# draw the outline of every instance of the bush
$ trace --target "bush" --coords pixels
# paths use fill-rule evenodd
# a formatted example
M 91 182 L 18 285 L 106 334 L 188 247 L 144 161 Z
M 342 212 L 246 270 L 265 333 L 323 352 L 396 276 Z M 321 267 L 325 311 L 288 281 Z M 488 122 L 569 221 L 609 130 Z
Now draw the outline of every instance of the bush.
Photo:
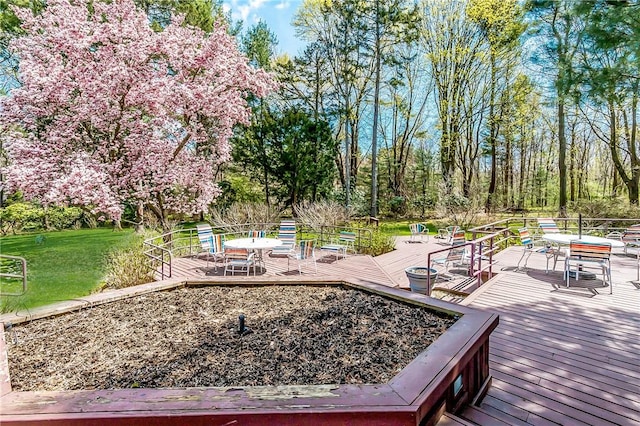
M 342 226 L 348 223 L 353 215 L 354 211 L 345 209 L 344 205 L 340 204 L 336 201 L 325 201 L 311 202 L 307 201 L 293 207 L 296 215 L 296 220 L 300 223 L 314 230 L 318 230 L 323 226 Z
M 135 235 L 127 246 L 115 249 L 108 254 L 105 263 L 106 274 L 100 289 L 118 289 L 146 283 L 154 281 L 154 270 L 149 258 L 144 253 L 143 242 L 145 238 L 150 237 L 150 235 Z
M 396 217 L 403 216 L 407 214 L 407 201 L 404 197 L 400 196 L 395 196 L 390 199 L 389 204 L 390 212 Z
M 0 209 L 0 214 L 1 230 L 3 235 L 10 233 L 16 234 L 25 228 L 34 229 L 40 228 L 44 210 L 29 203 L 19 202 L 10 205 L 4 208 Z
M 570 209 L 575 212 L 575 214 L 581 213 L 584 217 L 591 218 L 636 218 L 640 217 L 640 207 L 636 206 L 630 206 L 627 200 L 621 198 L 617 199 L 607 199 L 585 200 L 580 200 L 575 202 L 570 205 Z
M 391 236 L 387 235 L 383 233 L 377 228 L 372 229 L 372 236 L 371 247 L 367 248 L 363 248 L 362 253 L 371 255 L 372 256 L 378 256 L 391 251 L 395 250 L 395 238 Z
M 60 230 L 72 228 L 76 228 L 80 225 L 83 214 L 82 209 L 75 207 L 52 207 L 44 210 L 45 217 L 44 219 L 49 229 L 46 230 L 55 229 Z
M 440 185 L 442 195 L 437 205 L 437 213 L 439 217 L 447 219 L 449 223 L 465 229 L 470 225 L 477 222 L 477 217 L 479 210 L 478 204 L 473 200 L 466 197 L 446 183 Z
M 16 234 L 22 231 L 27 230 L 31 231 L 59 229 L 60 230 L 78 227 L 83 216 L 82 209 L 75 207 L 52 207 L 44 208 L 35 204 L 23 202 L 15 202 L 0 210 L 0 222 L 2 223 L 0 230 L 4 236 L 10 233 Z
M 211 211 L 211 222 L 214 226 L 225 227 L 227 232 L 241 232 L 246 230 L 245 224 L 266 224 L 279 223 L 280 220 L 281 210 L 274 208 L 269 208 L 263 203 L 236 202 L 232 204 L 228 209 L 216 209 Z

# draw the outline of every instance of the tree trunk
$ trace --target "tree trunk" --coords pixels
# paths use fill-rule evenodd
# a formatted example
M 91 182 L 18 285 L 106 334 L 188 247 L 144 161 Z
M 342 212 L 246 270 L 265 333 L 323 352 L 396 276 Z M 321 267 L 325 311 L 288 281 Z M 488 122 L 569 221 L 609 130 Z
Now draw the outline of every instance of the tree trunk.
M 134 225 L 134 229 L 136 233 L 143 233 L 145 229 L 144 226 L 144 206 L 143 202 L 138 202 L 137 206 L 136 207 L 136 221 Z
M 557 112 L 558 114 L 558 145 L 559 149 L 558 154 L 559 184 L 559 217 L 567 217 L 567 197 L 566 154 L 565 116 L 565 107 L 564 100 L 561 95 L 558 100 Z
M 376 0 L 375 7 L 376 12 L 375 33 L 375 52 L 376 58 L 374 98 L 374 112 L 372 129 L 371 162 L 371 196 L 370 217 L 376 217 L 378 212 L 377 197 L 378 188 L 377 183 L 377 141 L 378 127 L 379 105 L 380 81 L 381 56 L 380 47 L 380 27 L 379 4 L 380 0 Z
M 496 75 L 495 66 L 495 58 L 493 52 L 491 52 L 490 57 L 491 74 L 490 85 L 489 123 L 489 140 L 488 140 L 491 152 L 491 166 L 490 179 L 487 197 L 485 205 L 485 212 L 492 212 L 495 204 L 494 195 L 496 191 L 497 169 L 497 152 L 495 132 L 496 125 L 495 108 Z

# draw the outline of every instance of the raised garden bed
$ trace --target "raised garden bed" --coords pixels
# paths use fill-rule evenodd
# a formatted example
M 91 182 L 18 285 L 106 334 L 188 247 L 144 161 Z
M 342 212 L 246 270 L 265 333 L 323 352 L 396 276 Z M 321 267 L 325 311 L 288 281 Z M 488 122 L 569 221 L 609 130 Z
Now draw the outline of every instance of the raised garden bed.
M 194 424 L 222 424 L 235 420 L 248 424 L 280 423 L 305 424 L 311 421 L 360 424 L 413 424 L 436 419 L 445 408 L 452 412 L 476 393 L 488 377 L 488 335 L 496 325 L 498 317 L 402 291 L 382 287 L 329 283 L 323 286 L 228 286 L 189 288 L 176 283 L 177 290 L 145 294 L 77 312 L 13 326 L 4 335 L 10 348 L 13 389 L 5 384 L 0 402 L 2 424 L 56 420 L 65 424 L 82 423 L 92 419 L 101 424 L 169 424 L 184 421 Z M 250 332 L 238 333 L 238 316 L 243 315 Z

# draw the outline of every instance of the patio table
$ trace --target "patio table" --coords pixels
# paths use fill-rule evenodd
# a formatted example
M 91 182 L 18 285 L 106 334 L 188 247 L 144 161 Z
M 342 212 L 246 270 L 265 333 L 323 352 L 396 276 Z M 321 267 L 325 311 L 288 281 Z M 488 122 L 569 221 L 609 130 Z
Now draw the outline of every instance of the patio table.
M 245 249 L 254 250 L 260 250 L 272 248 L 281 245 L 282 241 L 278 239 L 274 238 L 239 238 L 225 241 L 225 247 Z
M 606 243 L 610 244 L 612 248 L 623 248 L 625 244 L 622 241 L 613 239 L 589 235 L 584 235 L 580 236 L 575 234 L 549 233 L 544 233 L 541 238 L 548 242 L 566 246 L 570 245 L 570 242 L 579 240 L 590 243 Z M 590 272 L 584 272 L 580 275 L 586 279 L 595 279 L 596 275 Z M 575 277 L 575 272 L 571 271 L 569 276 Z
M 589 235 L 583 235 L 580 237 L 575 234 L 549 233 L 544 233 L 541 238 L 547 242 L 556 243 L 562 245 L 569 245 L 571 241 L 578 240 L 587 242 L 592 243 L 610 243 L 612 248 L 623 248 L 624 244 L 622 241 L 618 240 L 595 236 Z
M 243 249 L 253 250 L 257 252 L 257 256 L 258 260 L 262 263 L 264 268 L 264 263 L 262 253 L 263 249 L 270 249 L 282 245 L 282 241 L 280 239 L 272 238 L 239 238 L 225 241 L 225 247 Z

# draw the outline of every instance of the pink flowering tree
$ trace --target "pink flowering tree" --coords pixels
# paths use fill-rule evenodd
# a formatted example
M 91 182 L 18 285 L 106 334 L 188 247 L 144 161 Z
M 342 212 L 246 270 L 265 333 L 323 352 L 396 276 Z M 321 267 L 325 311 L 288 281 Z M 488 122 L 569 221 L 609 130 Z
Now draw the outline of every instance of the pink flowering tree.
M 220 165 L 230 159 L 229 139 L 236 123 L 248 123 L 250 112 L 245 99 L 250 93 L 260 98 L 275 87 L 272 78 L 266 72 L 251 68 L 222 24 L 209 33 L 182 24 L 180 17 L 158 33 L 150 28 L 146 15 L 135 7 L 131 0 L 114 0 L 111 4 L 95 1 L 90 9 L 84 1 L 51 0 L 42 14 L 35 16 L 28 10 L 18 10 L 26 35 L 15 40 L 11 46 L 20 59 L 20 86 L 0 103 L 0 130 L 10 161 L 5 171 L 7 189 L 22 191 L 25 197 L 47 204 L 83 206 L 118 222 L 126 205 L 153 212 L 166 228 L 168 215 L 173 212 L 193 214 L 203 211 L 221 193 L 215 181 Z

